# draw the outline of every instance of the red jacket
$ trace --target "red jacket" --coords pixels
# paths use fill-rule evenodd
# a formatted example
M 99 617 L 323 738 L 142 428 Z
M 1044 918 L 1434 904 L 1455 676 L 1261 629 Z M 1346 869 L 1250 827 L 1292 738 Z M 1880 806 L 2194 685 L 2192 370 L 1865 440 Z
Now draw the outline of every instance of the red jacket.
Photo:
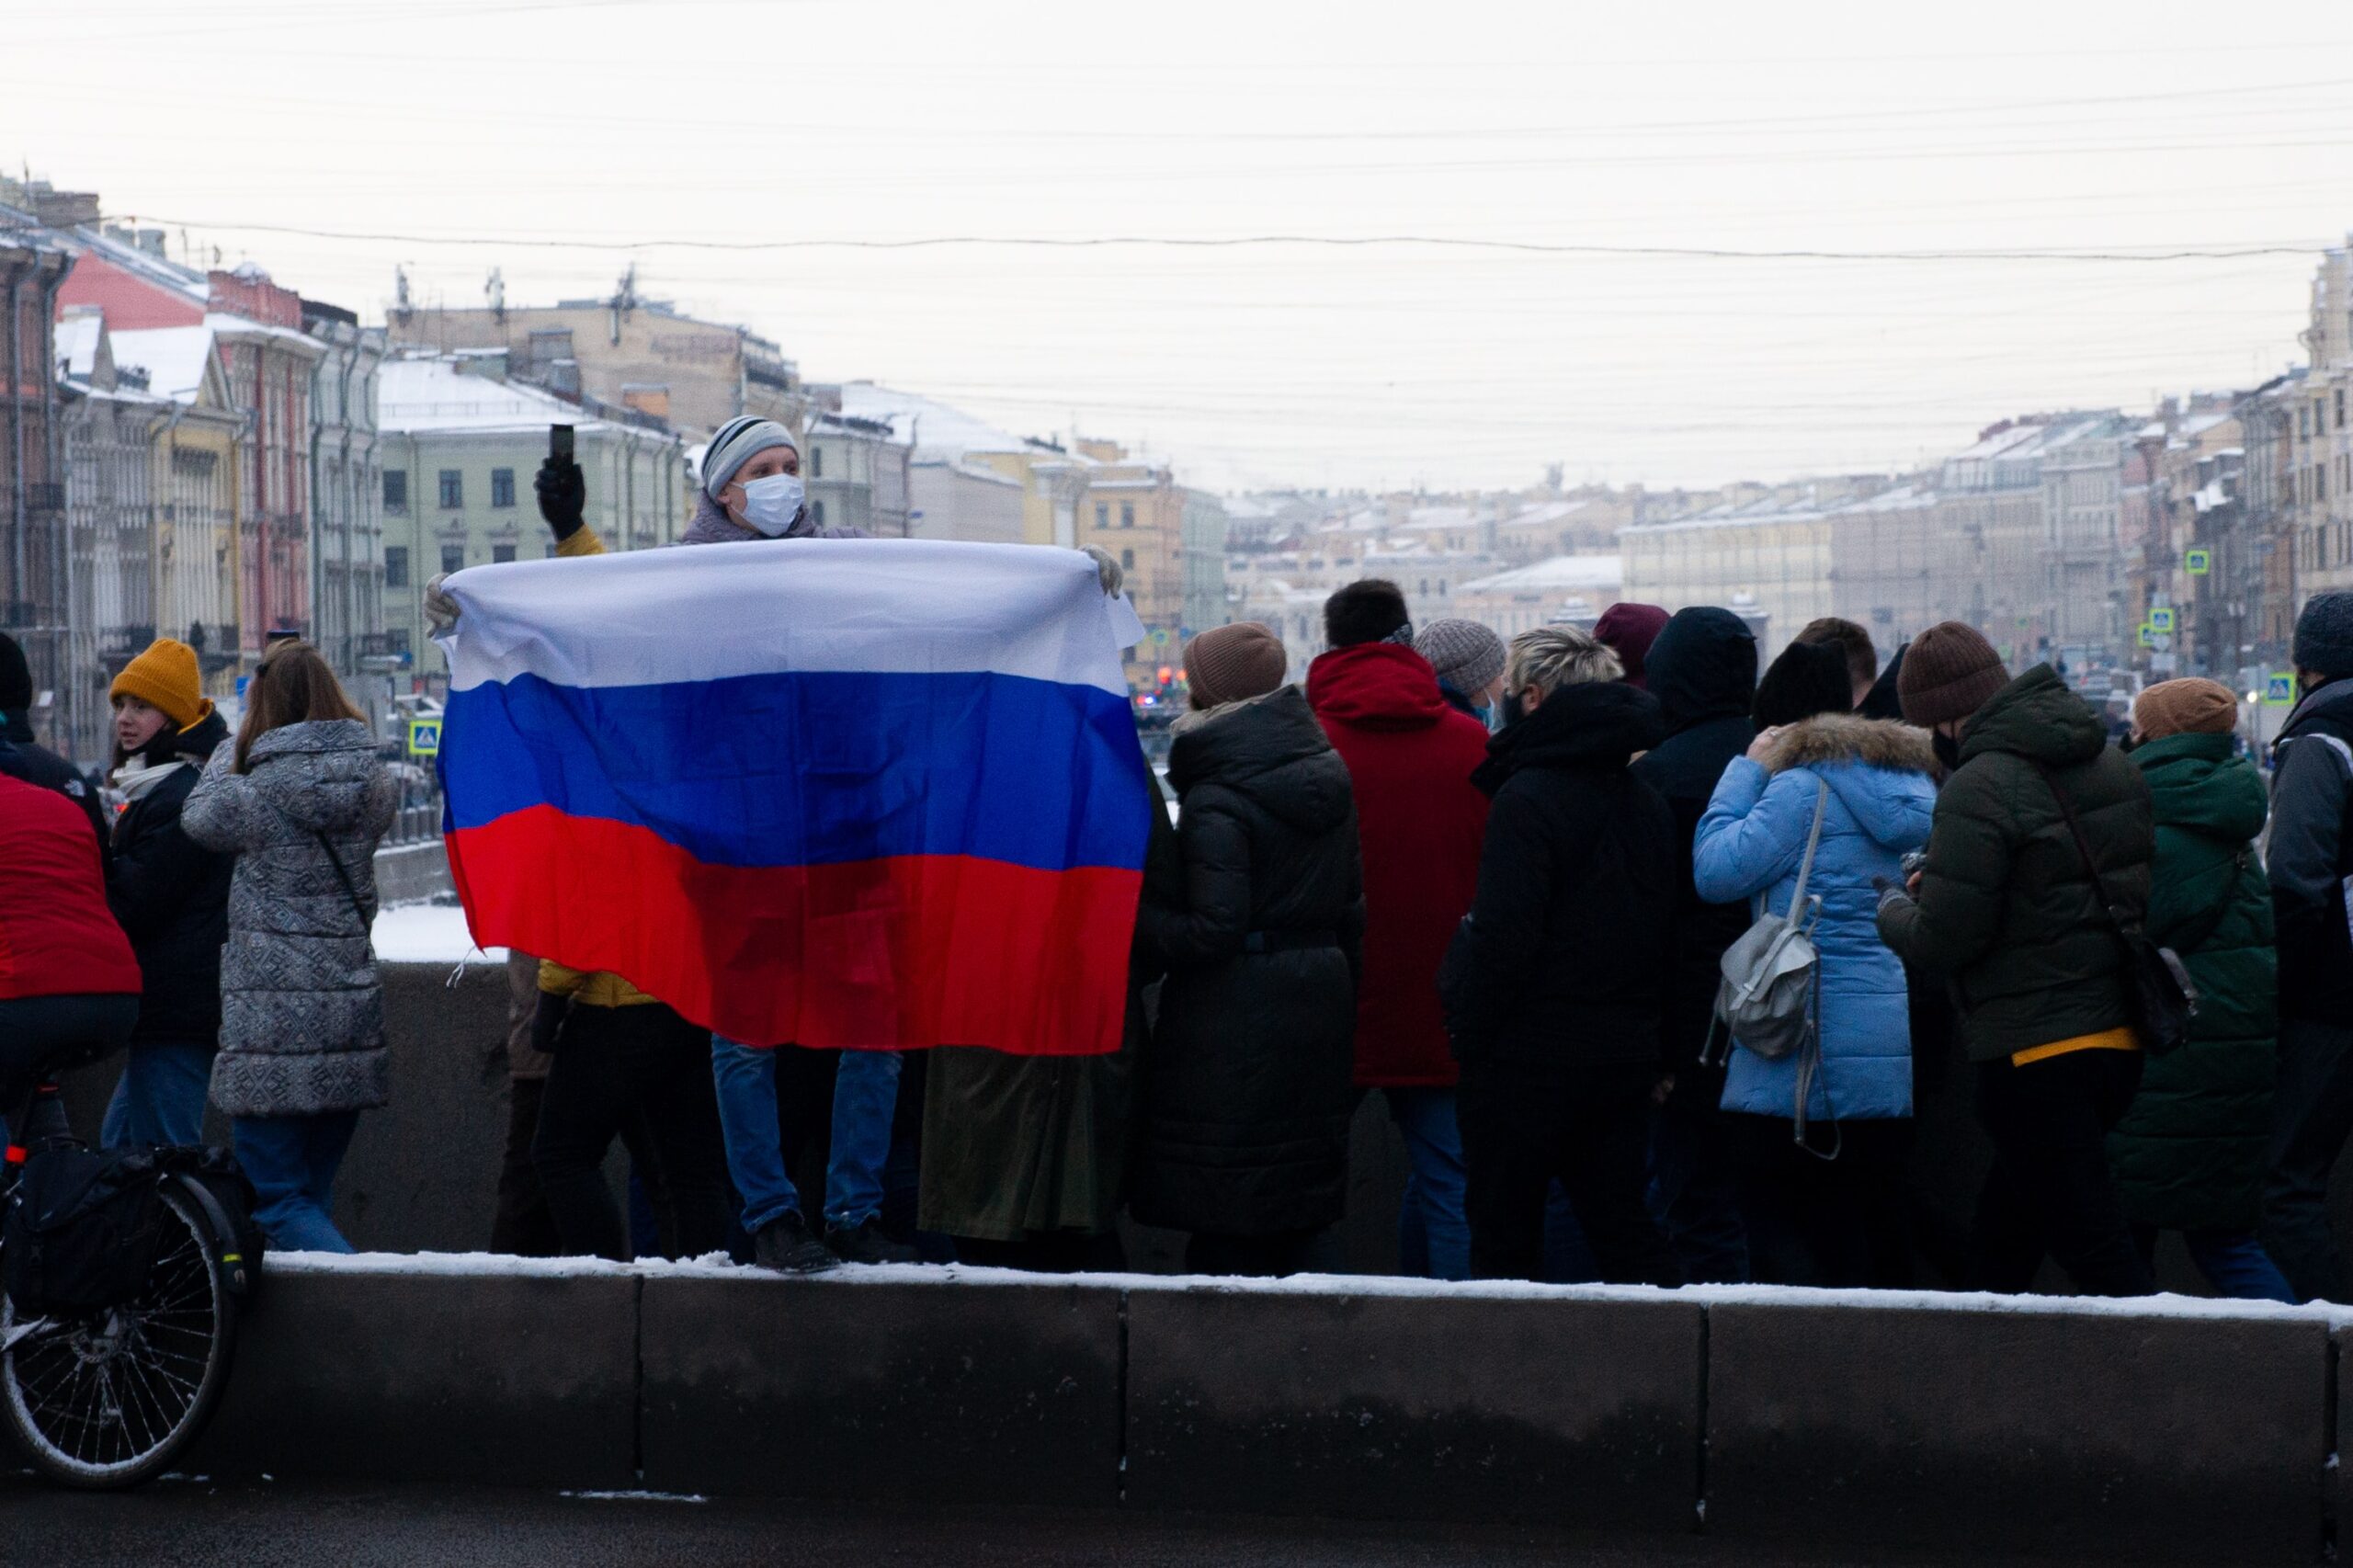
M 107 903 L 98 845 L 85 812 L 63 795 L 0 774 L 0 1001 L 46 995 L 141 993 L 142 977 L 131 947 Z
M 1488 801 L 1470 778 L 1485 757 L 1488 733 L 1479 722 L 1445 703 L 1430 665 L 1409 647 L 1382 643 L 1348 647 L 1318 656 L 1307 674 L 1308 699 L 1351 775 L 1359 827 L 1366 916 L 1355 1051 L 1355 1082 L 1366 1086 L 1447 1086 L 1458 1081 L 1436 986 L 1438 967 L 1475 893 Z

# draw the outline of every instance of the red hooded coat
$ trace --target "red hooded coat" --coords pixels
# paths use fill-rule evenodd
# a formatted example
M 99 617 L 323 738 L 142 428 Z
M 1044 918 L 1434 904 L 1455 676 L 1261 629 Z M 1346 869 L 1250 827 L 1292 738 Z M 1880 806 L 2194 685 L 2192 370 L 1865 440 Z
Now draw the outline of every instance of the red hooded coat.
M 1437 971 L 1475 893 L 1488 801 L 1469 778 L 1486 756 L 1487 732 L 1479 722 L 1445 703 L 1430 665 L 1409 647 L 1378 642 L 1333 651 L 1315 659 L 1307 676 L 1307 698 L 1350 773 L 1358 821 L 1366 916 L 1355 1048 L 1355 1081 L 1362 1086 L 1451 1086 L 1458 1079 L 1438 995 Z
M 64 795 L 0 775 L 0 1000 L 80 994 L 140 994 L 142 980 L 128 940 L 108 905 L 97 841 L 81 807 Z

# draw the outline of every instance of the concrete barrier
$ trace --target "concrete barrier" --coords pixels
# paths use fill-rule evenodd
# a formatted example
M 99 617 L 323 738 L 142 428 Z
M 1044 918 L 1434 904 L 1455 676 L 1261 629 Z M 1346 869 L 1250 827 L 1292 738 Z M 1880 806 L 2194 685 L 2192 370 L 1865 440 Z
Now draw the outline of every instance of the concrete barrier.
M 374 868 L 379 900 L 383 905 L 424 902 L 453 895 L 454 886 L 444 845 L 439 839 L 380 849 L 375 858 Z
M 1142 1506 L 1365 1518 L 1540 1521 L 1552 1525 L 1682 1531 L 1692 1527 L 1701 1380 L 1702 1309 L 1688 1302 L 1353 1294 L 1335 1281 L 1328 1291 L 1208 1287 L 1131 1290 L 1128 1300 L 1127 1499 Z
M 1733 1303 L 1709 1308 L 1706 1482 L 1708 1532 L 1756 1542 L 1835 1541 L 1883 1548 L 1968 1545 L 1971 1551 L 2244 1562 L 2314 1561 L 2322 1544 L 2331 1377 L 2328 1325 L 2316 1315 L 2197 1319 L 2080 1310 L 2030 1311 Z
M 199 1473 L 467 1482 L 802 1497 L 893 1506 L 1014 1505 L 1494 1524 L 1655 1535 L 1699 1529 L 1739 1551 L 1938 1551 L 1951 1557 L 2311 1563 L 2348 1500 L 2335 1467 L 2338 1316 L 2318 1309 L 1892 1299 L 1876 1306 L 1802 1292 L 1472 1287 L 1365 1290 L 1343 1279 L 1223 1282 L 886 1269 L 794 1280 L 703 1266 L 297 1256 L 269 1267 L 218 1420 L 185 1467 Z
M 857 1499 L 911 1504 L 1001 1504 L 1107 1507 L 1117 1502 L 1120 1440 L 1120 1291 L 1112 1288 L 1017 1278 L 972 1285 L 907 1270 L 897 1278 L 789 1279 L 735 1271 L 731 1278 L 649 1278 L 642 1301 L 643 1484 L 660 1490 Z
M 482 1483 L 595 1488 L 633 1485 L 638 1411 L 638 1278 L 618 1266 L 597 1272 L 416 1273 L 416 1260 L 396 1260 L 403 1271 L 267 1266 L 256 1307 L 244 1321 L 223 1403 L 183 1468 L 196 1473 Z

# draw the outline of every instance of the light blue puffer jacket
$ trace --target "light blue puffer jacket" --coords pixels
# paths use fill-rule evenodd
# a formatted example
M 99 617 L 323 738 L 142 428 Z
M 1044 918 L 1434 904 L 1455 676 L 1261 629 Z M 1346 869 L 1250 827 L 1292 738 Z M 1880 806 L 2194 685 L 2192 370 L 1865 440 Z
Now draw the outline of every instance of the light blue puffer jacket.
M 1703 900 L 1730 903 L 1763 892 L 1772 912 L 1787 912 L 1822 784 L 1830 788 L 1823 832 L 1807 892 L 1822 900 L 1814 937 L 1819 957 L 1822 1066 L 1809 1100 L 1809 1119 L 1896 1119 L 1912 1114 L 1912 1076 L 1905 978 L 1901 964 L 1877 936 L 1875 877 L 1901 880 L 1900 858 L 1927 841 L 1934 804 L 1933 754 L 1927 733 L 1890 722 L 1825 714 L 1789 727 L 1763 762 L 1734 759 L 1722 778 L 1697 829 L 1693 863 L 1697 891 Z M 1772 1062 L 1735 1046 L 1722 1104 L 1727 1111 L 1793 1118 L 1798 1064 L 1794 1057 Z

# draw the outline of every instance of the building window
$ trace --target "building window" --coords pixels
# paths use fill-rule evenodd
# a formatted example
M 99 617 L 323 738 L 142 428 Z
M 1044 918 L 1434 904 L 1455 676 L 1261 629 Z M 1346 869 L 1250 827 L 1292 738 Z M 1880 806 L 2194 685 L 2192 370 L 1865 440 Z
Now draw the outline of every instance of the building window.
M 2334 391 L 2336 426 L 2340 430 L 2347 427 L 2347 402 L 2346 390 L 2340 387 Z
M 823 447 L 813 443 L 810 453 L 810 478 L 822 478 L 824 474 L 823 453 Z
M 516 504 L 514 470 L 510 468 L 499 468 L 492 470 L 490 504 L 493 508 L 512 508 Z
M 454 574 L 465 568 L 465 551 L 463 545 L 442 545 L 440 551 L 440 563 L 442 574 Z
M 387 547 L 384 551 L 384 585 L 388 588 L 405 588 L 409 582 L 409 551 L 404 547 Z M 395 475 L 388 473 L 386 477 L 388 481 Z
M 440 470 L 438 475 L 439 506 L 443 509 L 460 509 L 462 506 L 462 472 L 456 470 Z
M 405 512 L 407 506 L 407 474 L 404 471 L 388 470 L 383 472 L 383 503 L 386 510 L 392 512 Z
M 1121 551 L 1121 566 L 1124 571 L 1132 571 L 1135 565 L 1135 556 L 1132 549 L 1126 549 Z
M 517 546 L 511 543 L 502 543 L 492 546 L 492 560 L 494 563 L 505 563 L 514 562 L 517 557 Z
M 1099 529 L 1108 528 L 1109 525 L 1109 508 L 1108 503 L 1097 503 L 1095 506 L 1095 527 Z
M 815 528 L 822 528 L 826 526 L 825 506 L 824 500 L 817 500 L 811 503 L 813 523 Z
M 1135 525 L 1135 514 L 1133 503 L 1122 503 L 1120 506 L 1120 528 L 1132 528 Z

